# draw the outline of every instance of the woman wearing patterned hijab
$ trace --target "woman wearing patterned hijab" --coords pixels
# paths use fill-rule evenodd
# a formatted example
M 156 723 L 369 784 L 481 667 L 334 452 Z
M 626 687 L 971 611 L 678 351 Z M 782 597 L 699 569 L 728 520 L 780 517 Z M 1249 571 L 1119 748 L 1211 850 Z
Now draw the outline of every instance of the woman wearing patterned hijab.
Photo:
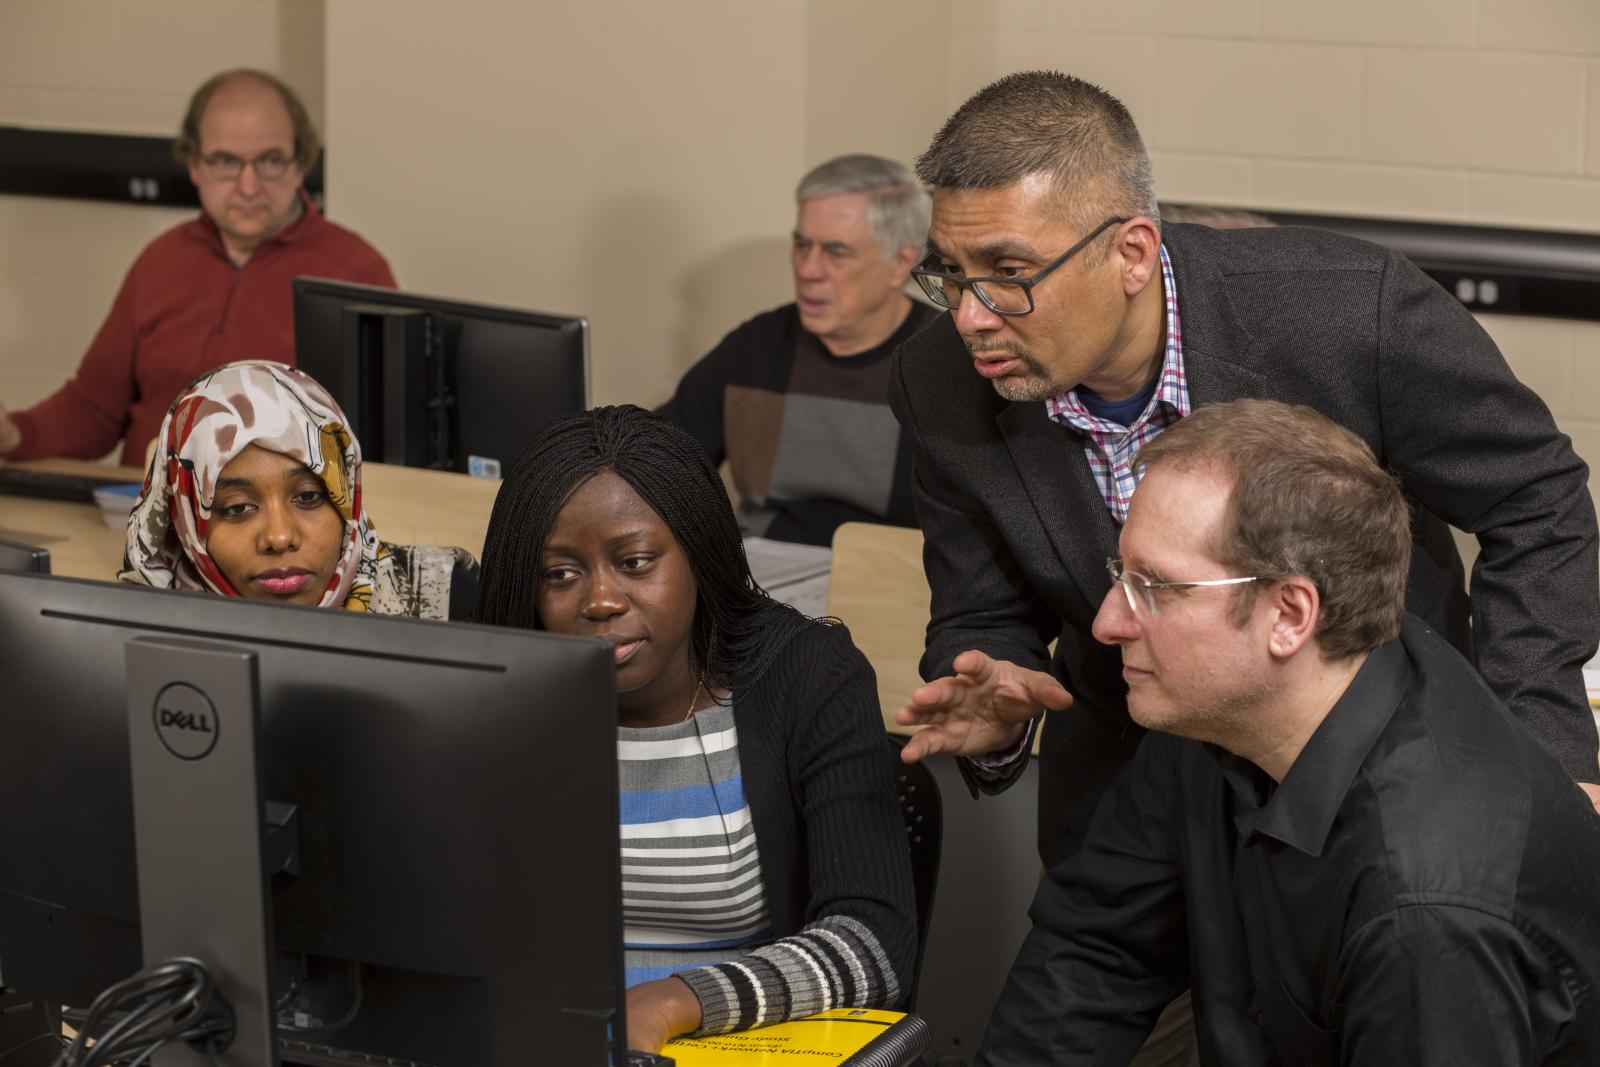
M 363 508 L 360 449 L 340 408 L 322 386 L 304 373 L 279 363 L 245 361 L 212 370 L 191 383 L 172 404 L 162 424 L 140 496 L 128 522 L 121 581 L 255 599 L 440 619 L 466 614 L 449 610 L 452 601 L 469 611 L 476 597 L 476 563 L 464 549 L 384 544 Z

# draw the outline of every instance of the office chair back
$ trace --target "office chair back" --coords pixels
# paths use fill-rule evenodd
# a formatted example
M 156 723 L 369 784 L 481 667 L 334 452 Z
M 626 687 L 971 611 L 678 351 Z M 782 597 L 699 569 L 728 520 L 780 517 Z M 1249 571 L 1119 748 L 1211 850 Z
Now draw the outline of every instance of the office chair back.
M 917 918 L 917 947 L 913 970 L 908 986 L 905 1010 L 913 1011 L 921 970 L 926 949 L 939 869 L 942 832 L 942 806 L 938 784 L 932 772 L 924 763 L 906 764 L 899 757 L 904 738 L 889 736 L 889 746 L 911 859 Z

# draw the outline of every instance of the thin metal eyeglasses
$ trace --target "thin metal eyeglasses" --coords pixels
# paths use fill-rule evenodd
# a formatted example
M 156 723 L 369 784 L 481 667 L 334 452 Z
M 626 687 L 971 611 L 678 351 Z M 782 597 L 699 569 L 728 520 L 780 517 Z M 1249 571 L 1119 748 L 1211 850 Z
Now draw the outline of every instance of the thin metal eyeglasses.
M 210 176 L 220 181 L 232 181 L 238 178 L 247 164 L 253 169 L 258 179 L 265 181 L 275 181 L 284 177 L 293 161 L 274 150 L 247 160 L 226 152 L 217 152 L 200 157 L 199 161 Z
M 1030 276 L 1024 278 L 988 277 L 962 278 L 948 273 L 937 266 L 936 257 L 931 256 L 911 272 L 930 299 L 940 306 L 952 310 L 959 306 L 962 291 L 970 289 L 990 311 L 1003 316 L 1017 316 L 1029 314 L 1034 310 L 1032 288 L 1070 259 L 1109 227 L 1128 221 L 1126 217 L 1114 216 L 1108 218 L 1063 254 Z
M 1106 560 L 1107 568 L 1113 582 L 1121 585 L 1131 611 L 1141 619 L 1153 618 L 1157 613 L 1155 589 L 1182 589 L 1200 587 L 1214 587 L 1239 585 L 1263 579 L 1259 576 L 1254 576 L 1192 581 L 1156 582 L 1137 572 L 1124 569 L 1122 559 L 1112 558 Z

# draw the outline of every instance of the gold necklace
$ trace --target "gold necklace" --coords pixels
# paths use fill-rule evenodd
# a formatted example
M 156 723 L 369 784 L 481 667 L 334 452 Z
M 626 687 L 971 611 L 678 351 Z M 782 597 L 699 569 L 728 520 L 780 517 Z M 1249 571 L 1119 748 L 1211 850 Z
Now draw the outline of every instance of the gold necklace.
M 699 681 L 695 690 L 692 695 L 690 704 L 687 712 L 681 722 L 687 722 L 696 710 L 695 705 L 703 688 L 703 681 Z

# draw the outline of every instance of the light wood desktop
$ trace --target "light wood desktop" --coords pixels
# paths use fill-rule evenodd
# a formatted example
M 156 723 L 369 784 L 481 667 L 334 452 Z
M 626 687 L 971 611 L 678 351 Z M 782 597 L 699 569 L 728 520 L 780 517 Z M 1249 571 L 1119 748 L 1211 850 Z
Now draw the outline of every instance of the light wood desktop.
M 490 513 L 500 482 L 456 474 L 372 463 L 363 465 L 363 498 L 373 524 L 382 540 L 402 544 L 431 544 L 462 547 L 480 558 Z M 48 548 L 54 575 L 113 581 L 123 559 L 124 531 L 107 527 L 97 505 L 0 494 L 0 536 Z M 24 462 L 18 466 L 100 477 L 121 477 L 130 482 L 141 482 L 144 471 L 86 461 L 56 459 Z
M 910 701 L 911 693 L 922 684 L 918 670 L 929 613 L 930 592 L 922 567 L 923 537 L 918 529 L 861 523 L 846 523 L 837 529 L 833 543 L 832 571 L 829 586 L 828 613 L 845 622 L 857 647 L 866 655 L 876 674 L 880 703 L 886 728 L 901 735 L 912 731 L 894 722 L 894 711 Z

